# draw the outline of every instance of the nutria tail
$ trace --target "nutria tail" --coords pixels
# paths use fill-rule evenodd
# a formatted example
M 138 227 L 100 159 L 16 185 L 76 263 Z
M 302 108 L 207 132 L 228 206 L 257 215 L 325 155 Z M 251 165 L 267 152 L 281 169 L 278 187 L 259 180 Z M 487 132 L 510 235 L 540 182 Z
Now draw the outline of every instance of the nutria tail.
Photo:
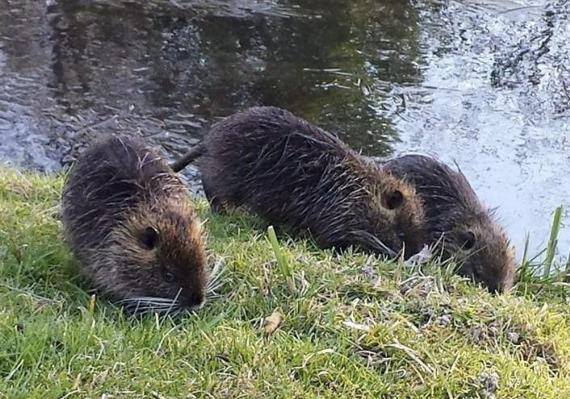
M 170 164 L 170 166 L 175 173 L 179 172 L 192 162 L 203 155 L 205 153 L 206 149 L 203 143 L 201 142 L 191 148 L 179 159 Z

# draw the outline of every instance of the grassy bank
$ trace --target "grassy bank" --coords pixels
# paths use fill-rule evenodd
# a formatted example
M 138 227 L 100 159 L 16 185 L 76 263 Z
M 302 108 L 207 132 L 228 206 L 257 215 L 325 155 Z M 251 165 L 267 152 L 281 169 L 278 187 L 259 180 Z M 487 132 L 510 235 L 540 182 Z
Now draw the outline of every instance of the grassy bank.
M 290 240 L 279 234 L 278 257 L 260 221 L 242 214 L 214 218 L 203 202 L 198 205 L 207 224 L 210 251 L 225 265 L 218 294 L 198 313 L 173 320 L 150 317 L 137 321 L 124 317 L 120 310 L 101 298 L 92 299 L 61 237 L 57 206 L 62 180 L 0 169 L 0 398 L 132 398 L 225 397 L 229 398 L 320 397 L 462 397 L 547 398 L 570 397 L 570 311 L 567 286 L 560 282 L 536 280 L 527 275 L 513 294 L 493 296 L 435 265 L 418 270 L 358 254 L 337 255 L 315 249 L 310 242 Z

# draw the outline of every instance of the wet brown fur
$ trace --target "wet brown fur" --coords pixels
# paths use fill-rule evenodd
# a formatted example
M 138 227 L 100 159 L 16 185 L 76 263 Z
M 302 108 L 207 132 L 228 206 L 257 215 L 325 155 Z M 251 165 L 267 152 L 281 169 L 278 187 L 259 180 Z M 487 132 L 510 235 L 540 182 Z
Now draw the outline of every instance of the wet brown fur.
M 187 190 L 159 154 L 145 146 L 141 139 L 116 137 L 95 144 L 83 153 L 70 172 L 63 191 L 62 214 L 65 238 L 78 260 L 82 271 L 98 289 L 117 300 L 135 301 L 139 298 L 147 298 L 135 303 L 143 310 L 157 309 L 158 313 L 197 306 L 203 304 L 207 282 L 206 262 L 200 221 L 190 203 Z
M 513 283 L 515 270 L 514 251 L 505 232 L 494 219 L 492 212 L 483 205 L 461 171 L 456 171 L 435 159 L 424 155 L 409 154 L 380 163 L 383 169 L 397 177 L 408 180 L 416 189 L 424 204 L 426 229 L 429 244 L 439 243 L 445 257 L 454 257 L 460 265 L 459 273 L 472 278 L 488 287 L 492 291 L 501 291 L 510 289 Z
M 230 116 L 214 125 L 199 147 L 190 150 L 181 162 L 174 163 L 176 171 L 197 157 L 205 191 L 213 209 L 220 211 L 228 207 L 245 206 L 274 225 L 282 225 L 298 230 L 308 230 L 321 248 L 333 247 L 340 249 L 353 246 L 379 253 L 394 255 L 405 247 L 407 256 L 420 250 L 423 240 L 423 208 L 414 188 L 409 184 L 380 170 L 375 164 L 349 148 L 337 137 L 297 117 L 285 110 L 273 107 L 256 107 Z

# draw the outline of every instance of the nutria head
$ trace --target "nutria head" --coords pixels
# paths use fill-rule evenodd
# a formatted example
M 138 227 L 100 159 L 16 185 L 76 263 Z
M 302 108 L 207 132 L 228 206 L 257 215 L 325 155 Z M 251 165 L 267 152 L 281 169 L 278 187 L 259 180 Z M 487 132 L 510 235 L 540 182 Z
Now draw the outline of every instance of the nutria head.
M 95 283 L 121 302 L 127 310 L 136 313 L 151 311 L 159 313 L 175 313 L 185 309 L 198 308 L 204 303 L 208 277 L 205 268 L 206 262 L 201 225 L 193 210 L 185 199 L 174 198 L 151 205 L 144 205 L 130 212 L 122 223 L 112 231 L 108 247 L 102 249 L 99 255 L 101 264 L 96 268 Z
M 429 244 L 440 243 L 444 257 L 452 257 L 460 264 L 459 273 L 485 285 L 491 292 L 507 290 L 512 286 L 515 268 L 514 259 L 514 251 L 504 231 L 493 219 L 492 212 L 483 206 L 461 170 L 454 170 L 441 162 L 431 157 L 417 154 L 411 154 L 389 160 L 381 164 L 382 168 L 412 184 L 421 198 L 425 214 L 425 228 Z
M 420 251 L 425 241 L 424 220 L 424 213 L 422 203 L 413 186 L 403 180 L 383 172 L 375 171 L 380 180 L 373 186 L 372 196 L 375 200 L 371 208 L 372 213 L 369 217 L 376 225 L 375 229 L 385 245 L 392 251 L 392 255 L 397 254 L 404 249 L 404 256 L 408 257 Z
M 499 292 L 508 291 L 513 285 L 515 265 L 514 258 L 514 251 L 505 233 L 493 220 L 488 211 L 479 214 L 463 215 L 460 222 L 455 225 L 450 231 L 444 234 L 442 241 L 443 251 L 456 260 L 459 266 L 458 273 L 484 285 L 490 292 Z

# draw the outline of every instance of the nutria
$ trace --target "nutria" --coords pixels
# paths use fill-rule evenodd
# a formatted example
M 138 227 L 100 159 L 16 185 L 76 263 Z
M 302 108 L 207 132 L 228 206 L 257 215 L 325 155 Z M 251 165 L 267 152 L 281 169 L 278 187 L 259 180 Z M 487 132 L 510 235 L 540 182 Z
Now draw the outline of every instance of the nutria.
M 244 206 L 274 225 L 309 231 L 319 247 L 342 249 L 352 246 L 382 254 L 394 256 L 404 247 L 406 256 L 418 252 L 423 242 L 423 213 L 421 203 L 411 185 L 380 170 L 374 163 L 349 148 L 337 137 L 280 108 L 272 107 L 255 107 L 230 116 L 215 124 L 201 143 L 172 166 L 176 172 L 197 157 L 205 192 L 214 212 L 231 207 Z
M 510 289 L 513 283 L 515 267 L 514 258 L 514 251 L 504 231 L 493 218 L 493 212 L 483 206 L 462 172 L 454 170 L 436 159 L 422 155 L 410 154 L 379 163 L 384 170 L 413 184 L 424 205 L 426 232 L 430 244 L 439 243 L 444 257 L 454 257 L 460 266 L 458 272 L 483 284 L 491 291 L 501 291 Z
M 101 291 L 123 304 L 127 310 L 135 312 L 153 311 L 159 313 L 171 313 L 200 306 L 204 302 L 207 277 L 205 270 L 205 254 L 200 222 L 188 199 L 188 193 L 182 183 L 159 154 L 146 146 L 140 139 L 114 137 L 93 145 L 82 154 L 71 170 L 64 187 L 62 202 L 62 219 L 66 241 L 79 261 L 82 272 Z

